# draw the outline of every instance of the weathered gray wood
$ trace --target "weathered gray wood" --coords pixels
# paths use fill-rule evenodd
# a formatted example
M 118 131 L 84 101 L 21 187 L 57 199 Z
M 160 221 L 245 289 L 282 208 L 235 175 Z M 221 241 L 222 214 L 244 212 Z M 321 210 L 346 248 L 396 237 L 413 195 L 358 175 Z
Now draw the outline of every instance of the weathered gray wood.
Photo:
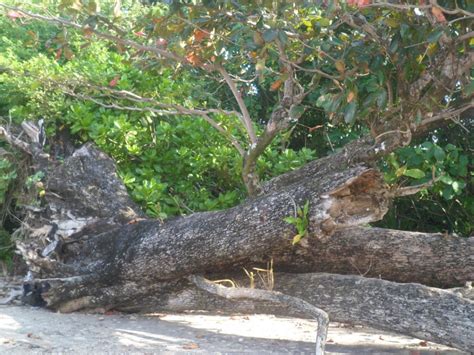
M 437 289 L 413 283 L 403 284 L 377 279 L 351 275 L 317 274 L 296 274 L 280 273 L 275 275 L 275 290 L 302 299 L 327 312 L 331 321 L 343 322 L 370 326 L 470 351 L 474 348 L 474 290 L 467 288 L 465 293 L 470 295 L 470 299 L 463 297 L 462 292 Z M 244 312 L 305 316 L 300 313 L 295 313 L 294 309 L 274 303 L 257 303 L 251 300 L 237 301 L 212 296 L 195 288 L 190 287 L 173 294 L 173 298 L 161 303 L 156 298 L 140 300 L 144 310 L 153 305 L 161 304 L 160 310 L 181 311 L 189 309 L 199 309 L 211 311 Z M 232 279 L 244 286 L 248 286 L 248 281 L 241 277 L 236 277 Z
M 303 242 L 293 247 L 272 255 L 265 256 L 261 259 L 264 264 L 273 256 L 274 268 L 278 271 L 301 272 L 325 272 L 343 274 L 353 274 L 379 278 L 400 282 L 416 282 L 437 287 L 448 287 L 463 286 L 466 282 L 474 280 L 474 237 L 466 238 L 436 233 L 423 233 L 377 228 L 356 227 L 337 231 L 331 238 L 321 239 L 310 237 Z
M 245 288 L 235 288 L 237 287 L 227 288 L 213 283 L 199 276 L 192 275 L 188 278 L 192 282 L 199 288 L 216 295 L 230 299 L 240 299 L 244 298 L 248 299 L 274 302 L 286 305 L 308 316 L 315 318 L 318 323 L 316 335 L 315 355 L 323 355 L 326 341 L 329 322 L 329 318 L 327 313 L 302 299 L 286 295 L 279 292 L 268 290 Z
M 350 225 L 357 225 L 380 219 L 386 211 L 388 203 L 387 191 L 379 173 L 372 169 L 360 165 L 315 179 L 307 178 L 272 193 L 254 198 L 236 207 L 222 211 L 198 213 L 172 220 L 163 224 L 156 220 L 132 220 L 123 217 L 125 207 L 137 215 L 126 195 L 110 173 L 114 170 L 113 164 L 107 163 L 107 158 L 89 145 L 80 149 L 63 164 L 49 172 L 46 198 L 49 209 L 29 217 L 35 228 L 29 232 L 43 231 L 50 242 L 39 253 L 30 253 L 34 246 L 23 243 L 19 245 L 27 259 L 34 279 L 44 281 L 37 290 L 48 289 L 44 298 L 50 307 L 62 308 L 78 297 L 83 301 L 74 304 L 87 309 L 86 297 L 94 298 L 98 288 L 111 284 L 117 287 L 121 284 L 132 282 L 136 284 L 148 285 L 156 282 L 175 279 L 189 274 L 237 264 L 250 257 L 288 248 L 296 232 L 294 226 L 284 221 L 285 217 L 295 215 L 297 207 L 309 202 L 309 231 L 320 238 L 329 238 L 337 229 Z M 104 296 L 88 307 L 115 307 L 114 303 L 108 303 Z M 43 238 L 36 238 L 32 243 L 38 249 Z M 46 219 L 55 229 L 39 224 Z M 112 183 L 99 180 L 111 176 Z M 59 278 L 61 286 L 54 284 Z
M 223 305 L 221 301 L 212 302 L 208 295 L 199 294 L 186 279 L 189 274 L 222 272 L 258 259 L 263 255 L 286 256 L 296 230 L 283 219 L 295 213 L 295 208 L 309 201 L 310 209 L 308 216 L 310 237 L 294 250 L 308 249 L 318 237 L 324 244 L 339 233 L 347 233 L 347 228 L 380 219 L 386 211 L 390 196 L 377 170 L 358 164 L 329 164 L 326 175 L 320 171 L 325 165 L 312 164 L 318 167 L 318 173 L 312 174 L 312 168 L 305 168 L 300 180 L 295 172 L 280 178 L 262 195 L 247 201 L 241 205 L 224 211 L 198 213 L 163 223 L 143 218 L 116 177 L 113 162 L 89 145 L 82 148 L 61 164 L 48 169 L 45 209 L 29 212 L 24 228 L 25 238 L 18 244 L 30 266 L 30 275 L 25 287 L 24 300 L 32 304 L 43 305 L 65 312 L 83 309 L 116 309 L 128 311 L 171 309 L 207 309 L 206 305 Z M 330 312 L 333 320 L 350 321 L 417 336 L 466 349 L 468 342 L 463 335 L 446 334 L 446 326 L 456 329 L 462 325 L 471 334 L 466 318 L 472 322 L 472 304 L 461 297 L 419 285 L 401 285 L 373 279 L 369 281 L 351 276 L 326 276 L 293 274 L 278 276 L 277 289 L 288 295 L 299 297 Z M 252 311 L 266 307 L 259 305 L 243 311 Z M 446 325 L 438 325 L 433 319 L 443 319 Z M 422 324 L 433 326 L 433 330 L 423 328 Z M 336 155 L 338 163 L 346 156 Z
M 378 279 L 372 279 L 353 276 L 307 274 L 287 275 L 277 278 L 276 290 L 301 298 L 314 305 L 328 312 L 332 321 L 349 322 L 368 325 L 380 329 L 384 329 L 451 346 L 471 352 L 474 348 L 474 302 L 447 291 L 428 287 L 415 283 L 400 284 Z

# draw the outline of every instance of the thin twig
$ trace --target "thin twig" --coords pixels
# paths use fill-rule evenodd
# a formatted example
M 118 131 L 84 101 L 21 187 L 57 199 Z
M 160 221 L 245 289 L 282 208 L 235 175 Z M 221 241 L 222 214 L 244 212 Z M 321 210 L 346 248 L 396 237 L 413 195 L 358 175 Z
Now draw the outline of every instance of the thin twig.
M 339 76 L 334 76 L 326 73 L 319 69 L 313 68 L 305 68 L 293 62 L 289 61 L 286 62 L 299 70 L 307 72 L 320 74 L 321 76 L 326 78 L 328 79 L 335 80 L 337 81 L 341 79 Z
M 17 148 L 30 155 L 32 155 L 32 152 L 30 148 L 29 144 L 21 140 L 17 137 L 14 137 L 11 133 L 7 131 L 4 127 L 0 126 L 0 138 L 4 138 L 6 142 L 12 146 Z
M 453 110 L 447 110 L 441 113 L 430 118 L 425 119 L 420 122 L 421 123 L 416 126 L 418 127 L 425 126 L 437 121 L 442 120 L 450 119 L 457 116 L 466 111 L 474 107 L 474 101 L 471 102 L 457 109 Z
M 246 130 L 250 140 L 251 144 L 256 144 L 257 140 L 256 134 L 251 119 L 250 114 L 244 101 L 233 80 L 228 73 L 222 66 L 218 66 L 217 70 L 219 71 L 227 84 L 233 95 L 238 105 L 242 115 L 241 116 L 242 122 Z
M 173 106 L 178 109 L 174 111 L 159 109 L 152 107 L 147 107 L 127 106 L 119 105 L 114 103 L 108 104 L 102 102 L 91 96 L 80 94 L 70 91 L 65 94 L 84 100 L 90 101 L 104 108 L 127 111 L 144 112 L 152 112 L 161 115 L 198 115 L 206 121 L 231 143 L 241 156 L 242 156 L 246 153 L 236 138 L 221 126 L 214 120 L 210 118 L 208 114 L 204 111 L 189 109 L 174 105 Z

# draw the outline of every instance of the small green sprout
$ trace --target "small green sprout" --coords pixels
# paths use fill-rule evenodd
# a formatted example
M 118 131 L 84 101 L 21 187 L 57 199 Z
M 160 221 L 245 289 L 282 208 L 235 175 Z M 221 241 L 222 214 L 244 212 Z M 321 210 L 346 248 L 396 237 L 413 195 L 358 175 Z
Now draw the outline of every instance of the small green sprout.
M 302 238 L 306 237 L 309 234 L 307 229 L 309 224 L 308 214 L 309 210 L 309 201 L 306 202 L 302 209 L 300 206 L 296 210 L 295 216 L 289 216 L 283 219 L 284 221 L 295 226 L 297 230 L 297 234 L 293 237 L 292 246 L 300 242 Z

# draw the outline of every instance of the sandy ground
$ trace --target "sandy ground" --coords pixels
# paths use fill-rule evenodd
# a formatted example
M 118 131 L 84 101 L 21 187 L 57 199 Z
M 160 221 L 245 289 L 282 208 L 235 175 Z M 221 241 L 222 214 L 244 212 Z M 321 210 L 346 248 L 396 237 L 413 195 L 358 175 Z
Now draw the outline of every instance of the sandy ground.
M 315 321 L 301 319 L 276 317 L 271 315 L 229 316 L 204 314 L 200 313 L 139 315 L 119 314 L 61 314 L 26 306 L 1 305 L 0 310 L 0 354 L 34 354 L 38 353 L 69 354 L 141 354 L 191 352 L 220 353 L 293 353 L 303 354 L 312 352 L 315 333 Z M 338 324 L 331 324 L 328 337 L 327 354 L 463 354 L 453 349 L 420 340 L 360 327 L 349 327 Z

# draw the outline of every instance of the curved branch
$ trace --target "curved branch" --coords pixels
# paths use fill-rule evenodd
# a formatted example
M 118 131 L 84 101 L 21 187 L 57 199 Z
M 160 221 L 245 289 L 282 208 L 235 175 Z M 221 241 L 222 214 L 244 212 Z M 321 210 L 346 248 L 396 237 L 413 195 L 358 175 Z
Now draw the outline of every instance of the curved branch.
M 65 92 L 69 95 L 84 100 L 90 101 L 104 108 L 127 111 L 148 112 L 152 112 L 161 115 L 196 115 L 202 117 L 207 122 L 232 144 L 242 157 L 246 153 L 235 137 L 221 126 L 216 121 L 209 117 L 208 113 L 219 112 L 219 110 L 201 110 L 189 109 L 179 105 L 169 104 L 162 104 L 149 99 L 141 101 L 139 100 L 131 100 L 137 102 L 153 102 L 158 105 L 168 106 L 176 109 L 175 111 L 158 109 L 151 107 L 124 106 L 113 103 L 108 105 L 90 96 L 71 92 Z
M 474 31 L 469 31 L 471 32 L 468 32 L 460 36 L 456 39 L 456 42 L 461 42 L 465 40 L 470 40 L 468 39 L 474 38 Z
M 256 134 L 253 127 L 251 119 L 250 114 L 244 102 L 242 97 L 237 88 L 233 80 L 228 73 L 222 66 L 218 66 L 217 69 L 222 76 L 226 82 L 236 100 L 242 114 L 241 118 L 245 128 L 250 139 L 251 144 L 256 144 L 257 140 Z
M 329 317 L 326 312 L 307 302 L 299 298 L 293 296 L 289 296 L 275 291 L 269 291 L 260 289 L 240 288 L 230 288 L 215 284 L 200 276 L 192 275 L 187 278 L 199 288 L 216 295 L 230 299 L 240 299 L 245 298 L 260 301 L 268 301 L 287 305 L 305 314 L 309 314 L 317 320 L 318 324 L 316 339 L 316 355 L 320 355 L 324 354 L 324 350 L 329 322 Z
M 449 109 L 429 118 L 427 118 L 423 120 L 417 125 L 417 129 L 423 129 L 423 128 L 432 124 L 438 121 L 452 119 L 473 108 L 474 108 L 474 100 L 466 104 L 459 108 L 455 109 Z

